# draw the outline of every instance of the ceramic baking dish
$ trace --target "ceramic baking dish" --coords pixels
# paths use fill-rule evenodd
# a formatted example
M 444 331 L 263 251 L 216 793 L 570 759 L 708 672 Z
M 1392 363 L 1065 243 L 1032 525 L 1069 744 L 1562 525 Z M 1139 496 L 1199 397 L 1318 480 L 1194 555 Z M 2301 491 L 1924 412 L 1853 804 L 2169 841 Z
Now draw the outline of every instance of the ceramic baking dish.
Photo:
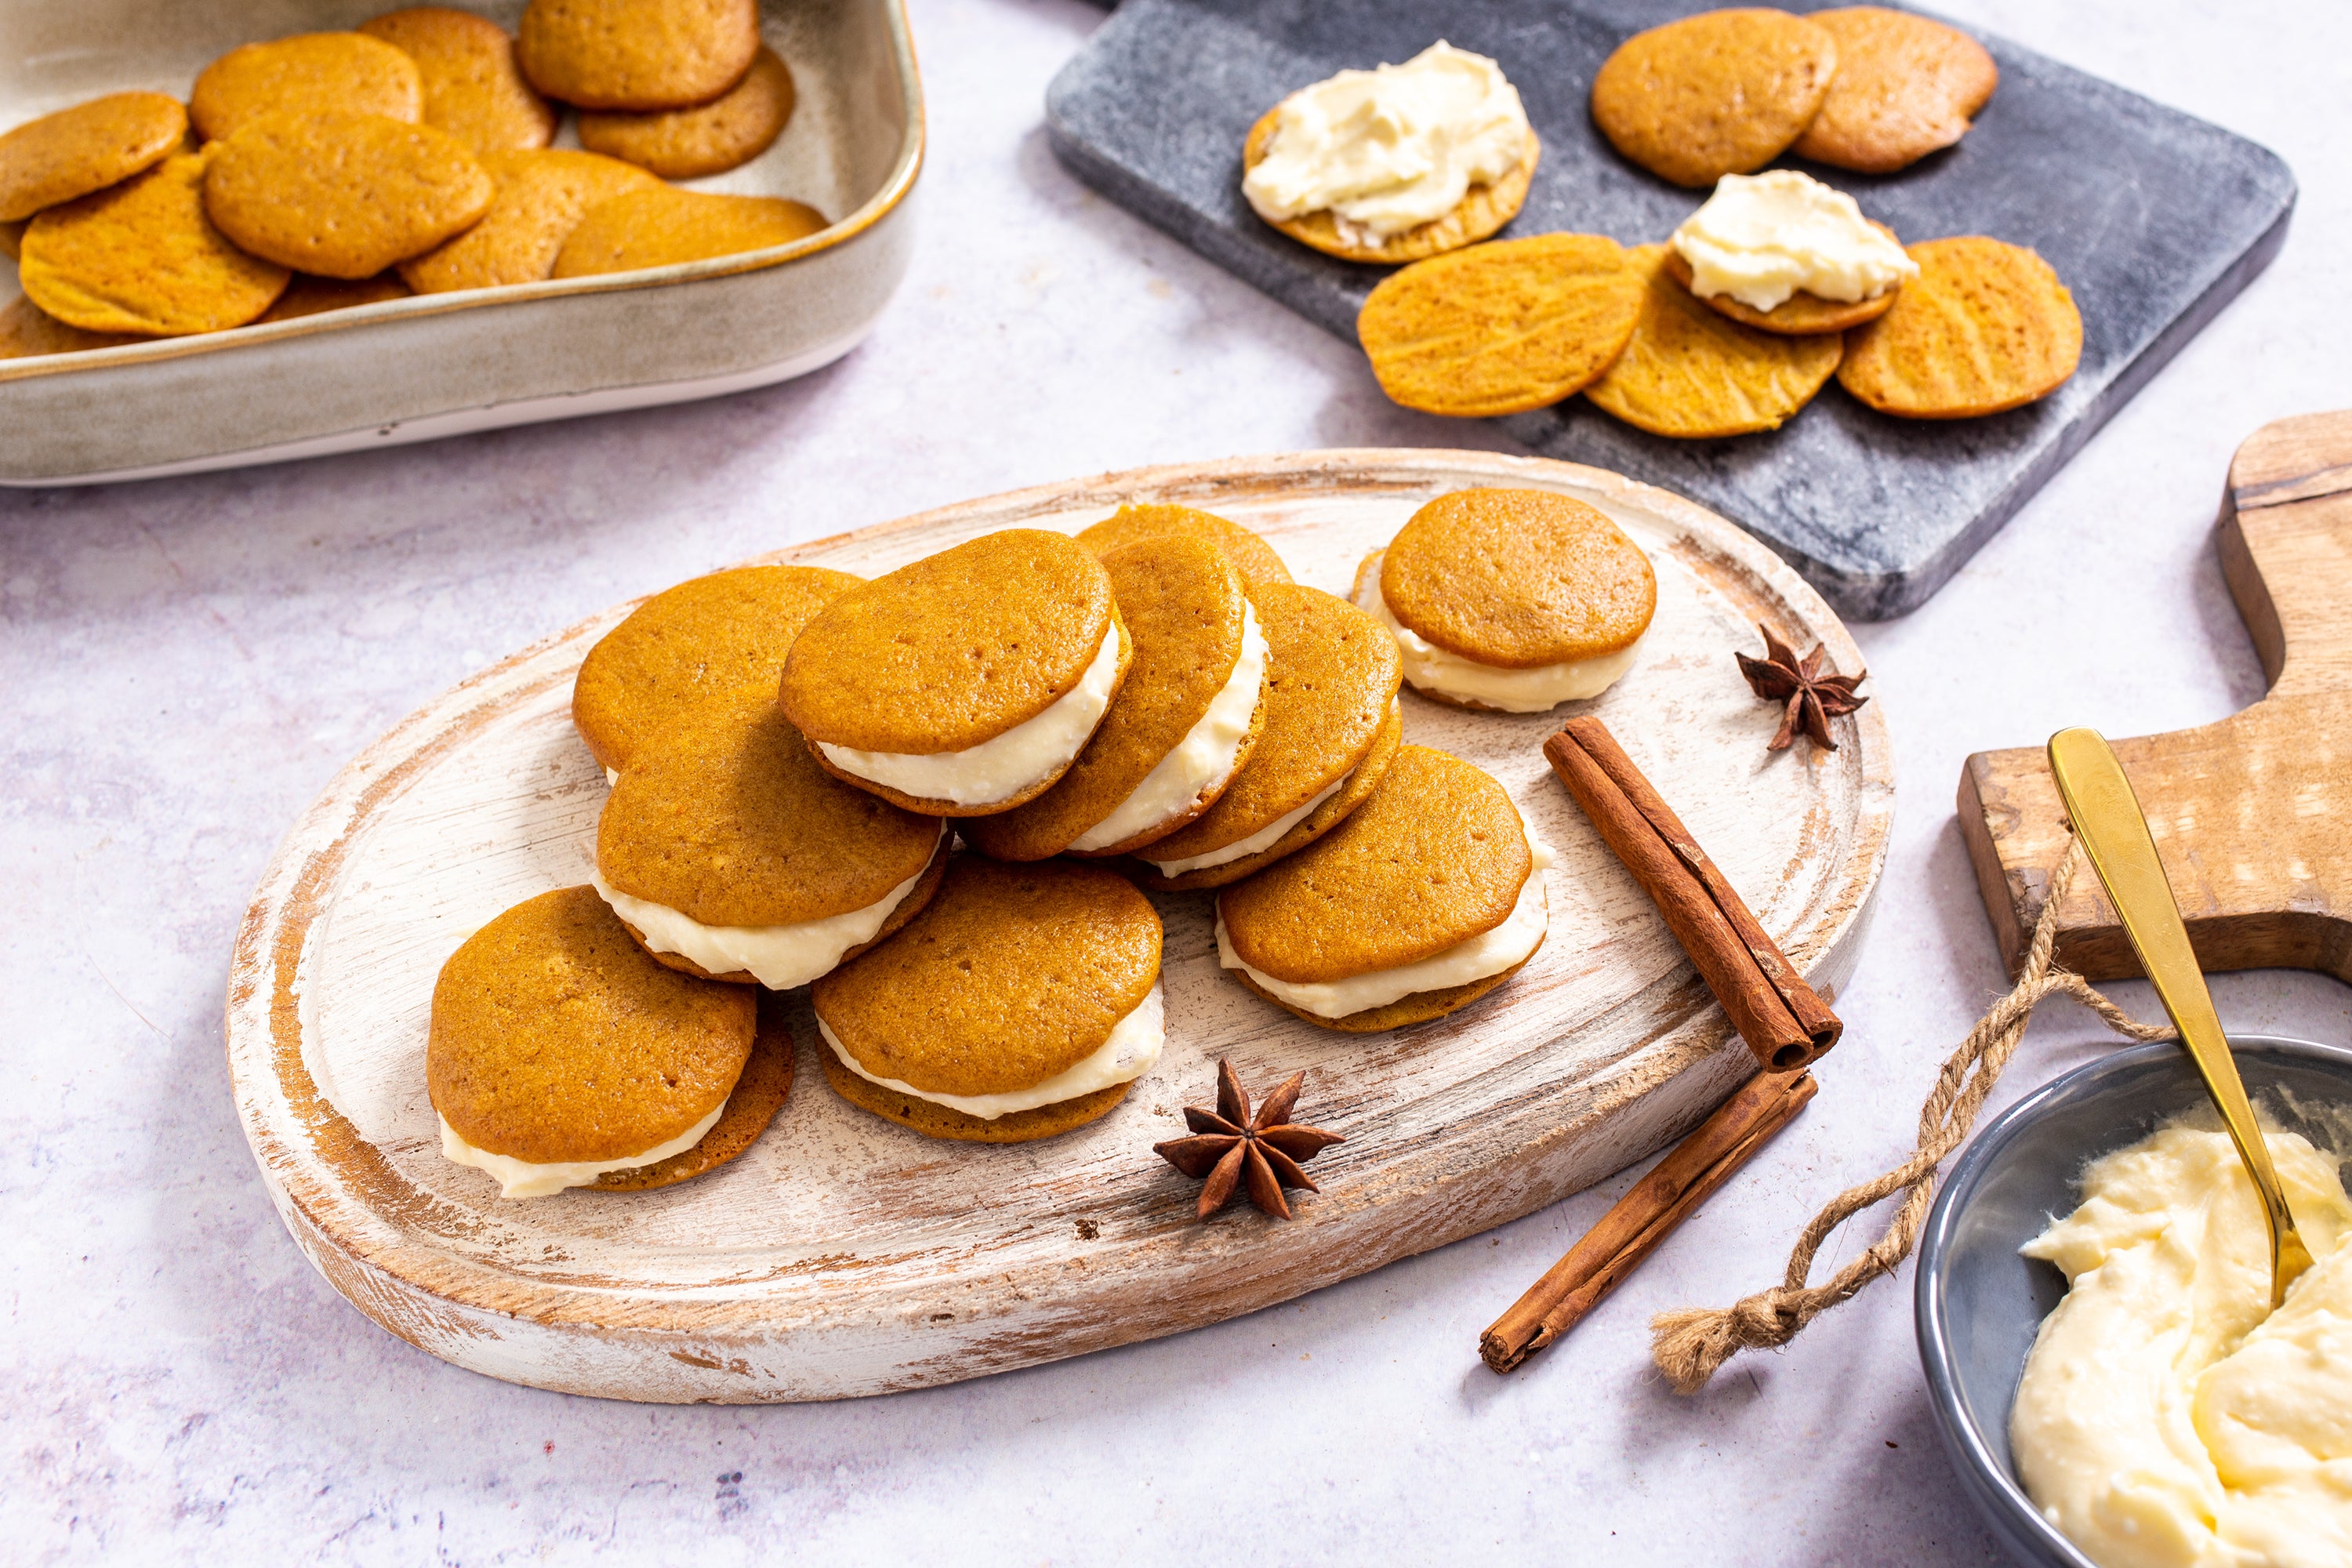
M 835 221 L 822 233 L 781 247 L 625 275 L 417 297 L 238 331 L 0 363 L 0 486 L 80 484 L 269 462 L 541 420 L 688 400 L 780 382 L 838 359 L 867 333 L 905 272 L 913 240 L 908 199 L 923 157 L 924 128 L 919 79 L 901 0 L 764 0 L 763 33 L 793 71 L 799 103 L 782 138 L 755 162 L 692 187 L 806 200 Z M 203 65 L 240 42 L 357 24 L 401 0 L 7 0 L 0 5 L 0 130 L 105 91 L 148 88 L 182 98 Z M 457 0 L 512 29 L 523 0 Z M 18 291 L 13 265 L 0 258 L 0 300 Z M 558 144 L 575 144 L 568 121 Z

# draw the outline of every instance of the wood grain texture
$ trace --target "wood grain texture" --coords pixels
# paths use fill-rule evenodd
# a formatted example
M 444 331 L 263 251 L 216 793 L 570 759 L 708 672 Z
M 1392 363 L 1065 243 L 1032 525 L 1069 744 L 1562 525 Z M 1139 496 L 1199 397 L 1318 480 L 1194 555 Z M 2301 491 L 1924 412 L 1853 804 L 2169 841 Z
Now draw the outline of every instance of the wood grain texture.
M 2202 967 L 2211 971 L 2271 966 L 2314 969 L 2352 982 L 2352 624 L 2342 609 L 2352 591 L 2352 411 L 2295 417 L 2263 426 L 2241 446 L 2231 464 L 2216 536 L 2221 565 L 2271 685 L 2263 700 L 2219 723 L 2114 743 L 2145 812 Z M 1958 814 L 2005 963 L 2015 973 L 2067 838 L 2063 813 L 2042 746 L 1971 754 L 1959 782 Z M 2095 980 L 2140 975 L 2140 968 L 2096 879 L 2077 876 L 2059 915 L 2056 961 Z
M 1111 1115 L 1060 1139 L 999 1149 L 936 1143 L 849 1107 L 809 1070 L 761 1142 L 712 1175 L 661 1192 L 501 1202 L 490 1180 L 440 1159 L 422 1067 L 429 989 L 440 962 L 470 931 L 523 896 L 584 879 L 604 782 L 566 719 L 572 677 L 586 649 L 633 606 L 624 605 L 524 650 L 425 706 L 347 767 L 294 827 L 263 880 L 236 942 L 226 1021 L 231 1079 L 259 1168 L 290 1232 L 334 1287 L 389 1331 L 461 1366 L 541 1387 L 644 1400 L 743 1402 L 850 1396 L 963 1379 L 1222 1321 L 1488 1228 L 1573 1192 L 1683 1134 L 1752 1072 L 1752 1061 L 1639 889 L 1549 774 L 1538 744 L 1558 719 L 1474 713 L 1404 698 L 1407 734 L 1481 763 L 1560 856 L 1549 879 L 1551 938 L 1516 980 L 1472 1008 L 1423 1027 L 1379 1036 L 1334 1036 L 1264 1004 L 1216 968 L 1207 895 L 1162 896 L 1169 1045 L 1160 1063 Z M 1647 549 L 1661 576 L 1660 611 L 1635 669 L 1604 698 L 1561 711 L 1601 711 L 1794 962 L 1827 989 L 1851 974 L 1885 852 L 1893 802 L 1890 748 L 1877 703 L 1842 724 L 1839 752 L 1764 752 L 1779 710 L 1752 700 L 1730 659 L 1759 619 L 1856 668 L 1860 654 L 1819 597 L 1762 545 L 1688 501 L 1593 469 L 1473 453 L 1342 451 L 1134 471 L 980 500 L 766 556 L 876 574 L 986 531 L 1018 524 L 1075 531 L 1136 500 L 1208 508 L 1262 530 L 1304 582 L 1343 591 L 1355 563 L 1433 495 L 1479 483 L 1549 487 L 1601 506 Z M 1286 1226 L 1246 1211 L 1196 1224 L 1193 1186 L 1150 1154 L 1150 1143 L 1181 1133 L 1181 1105 L 1209 1095 L 1220 1055 L 1252 1083 L 1308 1070 L 1301 1113 L 1349 1139 L 1316 1165 L 1325 1188 Z M 788 999 L 803 1054 L 817 1047 L 803 994 Z

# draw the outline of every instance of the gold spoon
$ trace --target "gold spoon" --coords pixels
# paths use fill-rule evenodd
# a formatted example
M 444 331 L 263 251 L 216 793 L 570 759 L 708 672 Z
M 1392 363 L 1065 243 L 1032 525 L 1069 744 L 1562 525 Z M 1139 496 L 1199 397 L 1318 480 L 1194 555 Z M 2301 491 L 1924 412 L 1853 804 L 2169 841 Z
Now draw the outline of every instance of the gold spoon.
M 2203 1079 L 2259 1194 L 2270 1239 L 2273 1309 L 2282 1305 L 2288 1285 L 2312 1265 L 2312 1257 L 2301 1240 L 2236 1067 L 2141 807 L 2110 746 L 2096 731 L 2078 727 L 2055 733 L 2048 742 L 2048 759 L 2074 829 L 2147 975 Z

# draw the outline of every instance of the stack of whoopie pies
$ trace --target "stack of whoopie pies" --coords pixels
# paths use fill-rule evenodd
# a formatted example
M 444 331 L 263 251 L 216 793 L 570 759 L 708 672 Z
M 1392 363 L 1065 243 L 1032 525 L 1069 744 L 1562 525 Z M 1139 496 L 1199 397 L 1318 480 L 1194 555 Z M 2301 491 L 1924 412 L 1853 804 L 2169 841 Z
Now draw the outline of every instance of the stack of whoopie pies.
M 1544 942 L 1548 856 L 1498 782 L 1460 758 L 1402 742 L 1402 684 L 1457 705 L 1529 712 L 1596 692 L 1631 666 L 1656 599 L 1645 556 L 1598 510 L 1549 492 L 1481 490 L 1432 501 L 1361 568 L 1353 602 L 1296 584 L 1265 542 L 1227 520 L 1178 506 L 1129 507 L 1076 536 L 1019 528 L 981 537 L 872 580 L 795 565 L 738 568 L 650 598 L 590 652 L 574 687 L 573 721 L 613 785 L 599 824 L 593 885 L 541 896 L 494 921 L 449 960 L 436 993 L 427 1077 L 449 1157 L 492 1172 L 508 1195 L 664 1184 L 709 1169 L 750 1143 L 783 1100 L 793 1054 L 772 994 L 808 985 L 827 1080 L 849 1102 L 930 1137 L 1002 1143 L 1054 1136 L 1104 1115 L 1158 1059 L 1165 1037 L 1156 893 L 1216 889 L 1218 958 L 1246 989 L 1321 1027 L 1385 1031 L 1452 1013 L 1500 986 Z

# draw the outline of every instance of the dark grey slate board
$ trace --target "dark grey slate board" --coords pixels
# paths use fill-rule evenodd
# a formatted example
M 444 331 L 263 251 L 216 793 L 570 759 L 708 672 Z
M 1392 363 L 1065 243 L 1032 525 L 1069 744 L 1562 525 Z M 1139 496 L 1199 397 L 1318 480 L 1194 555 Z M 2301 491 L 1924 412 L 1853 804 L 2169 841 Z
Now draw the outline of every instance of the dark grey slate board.
M 2284 240 L 2297 188 L 2284 161 L 2254 143 L 2005 42 L 1985 37 L 2001 69 L 2000 89 L 1962 144 L 1884 178 L 1811 167 L 1907 239 L 1979 233 L 2032 247 L 2054 266 L 2082 310 L 2086 338 L 2077 375 L 2043 403 L 1987 419 L 1924 425 L 1876 416 L 1832 385 L 1780 431 L 1719 441 L 1671 442 L 1622 426 L 1580 399 L 1498 423 L 1535 453 L 1607 468 L 1676 490 L 1731 518 L 1772 544 L 1850 617 L 1892 617 L 1921 605 L 2173 354 L 2265 266 Z M 1703 5 L 1635 0 L 1127 0 L 1051 84 L 1046 108 L 1052 145 L 1080 178 L 1350 343 L 1358 308 L 1383 269 L 1325 258 L 1262 225 L 1241 198 L 1239 148 L 1254 119 L 1288 92 L 1341 68 L 1403 59 L 1439 37 L 1497 58 L 1520 92 L 1545 149 L 1526 208 L 1507 233 L 1599 232 L 1630 244 L 1661 240 L 1702 200 L 1621 160 L 1590 123 L 1586 94 L 1597 67 L 1625 36 Z

